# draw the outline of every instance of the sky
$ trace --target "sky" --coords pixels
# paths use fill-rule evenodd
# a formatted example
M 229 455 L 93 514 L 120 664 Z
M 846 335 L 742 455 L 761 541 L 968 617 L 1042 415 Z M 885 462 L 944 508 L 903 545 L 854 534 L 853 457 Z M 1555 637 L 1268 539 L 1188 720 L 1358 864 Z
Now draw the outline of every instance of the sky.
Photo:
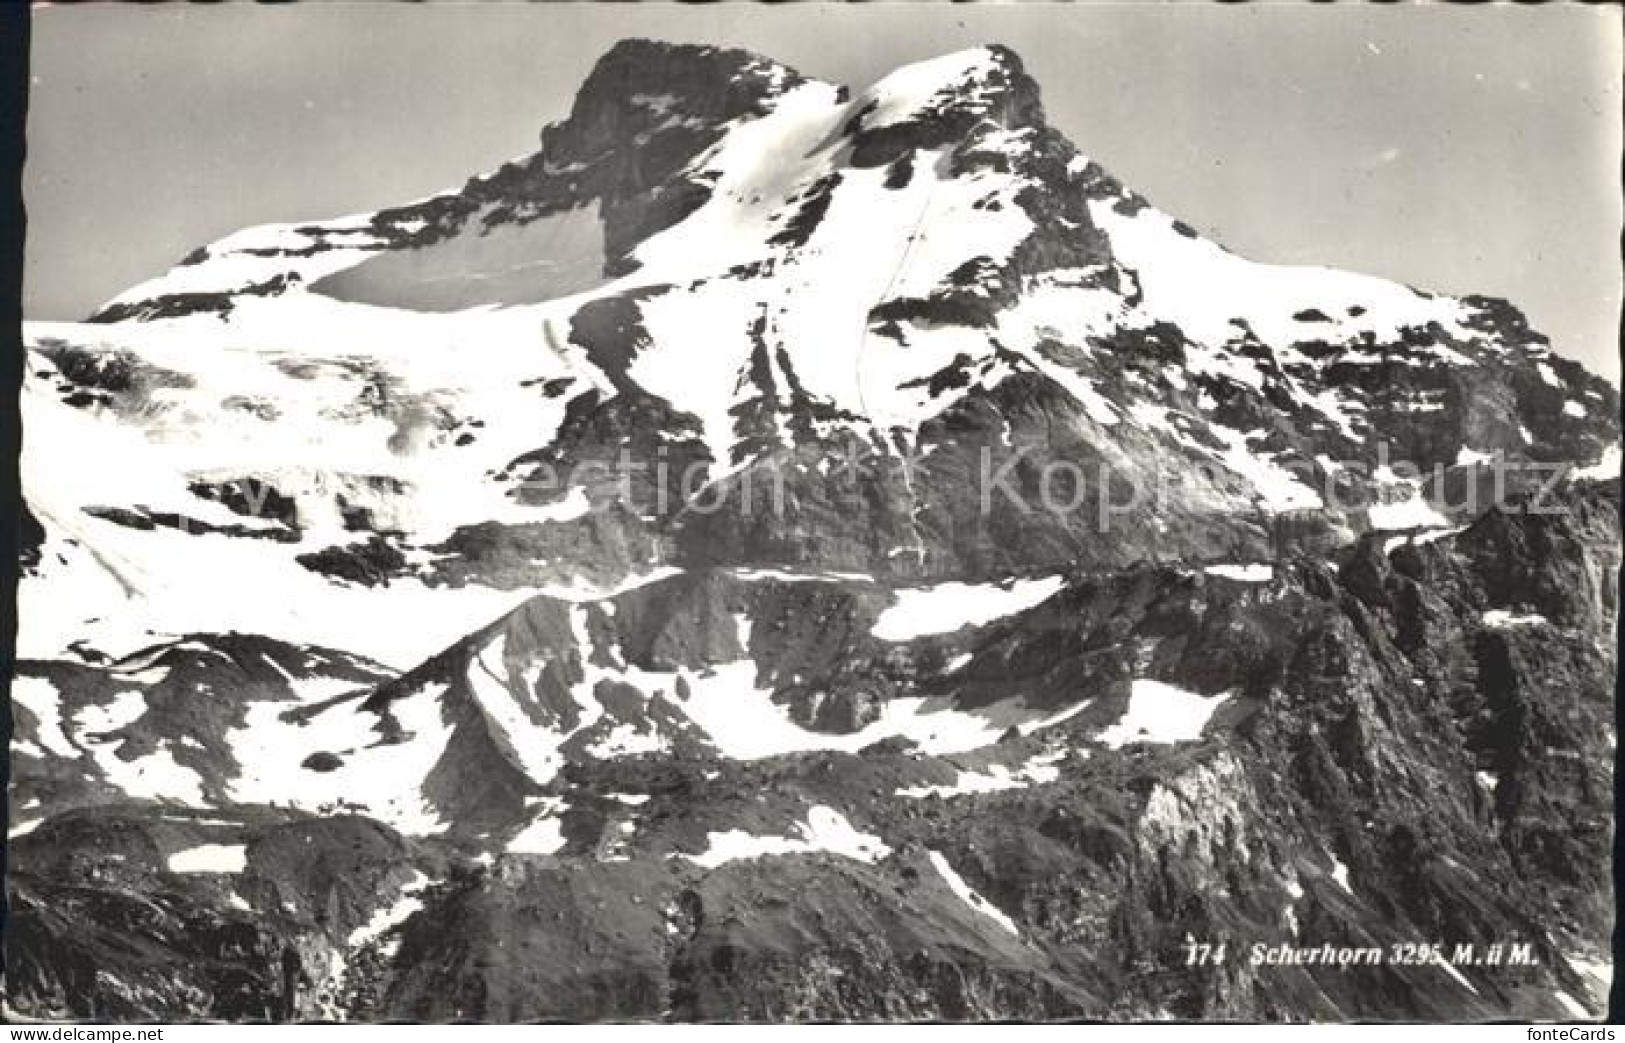
M 430 195 L 537 148 L 539 127 L 564 115 L 595 58 L 620 38 L 631 36 L 747 47 L 828 81 L 865 87 L 899 64 L 989 42 L 1013 47 L 1041 86 L 1049 121 L 1132 188 L 1235 251 L 1261 261 L 1346 267 L 1447 294 L 1485 293 L 1513 300 L 1563 353 L 1619 383 L 1621 14 L 1610 6 L 1050 4 L 394 4 L 359 2 L 275 6 L 112 5 L 42 6 L 35 11 L 25 197 L 29 218 L 25 263 L 25 313 L 32 319 L 79 319 L 126 287 L 163 271 L 196 246 L 248 225 L 360 213 Z

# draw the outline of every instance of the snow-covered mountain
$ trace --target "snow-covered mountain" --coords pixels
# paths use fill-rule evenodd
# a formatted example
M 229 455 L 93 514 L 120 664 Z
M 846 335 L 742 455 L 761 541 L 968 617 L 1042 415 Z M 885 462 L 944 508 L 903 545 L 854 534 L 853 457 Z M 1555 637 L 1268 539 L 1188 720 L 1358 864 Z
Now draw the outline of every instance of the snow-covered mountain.
M 1612 387 L 1554 351 L 1506 301 L 1438 296 L 1365 275 L 1248 262 L 1148 204 L 1045 123 L 1038 87 L 1007 48 L 984 47 L 904 68 L 858 93 L 738 51 L 627 40 L 603 57 L 539 150 L 450 192 L 369 215 L 249 229 L 207 246 L 78 323 L 29 323 L 22 468 L 27 506 L 14 708 L 9 1004 L 22 1014 L 369 1018 L 1558 1017 L 1600 1008 L 1608 937 L 1619 399 Z M 1539 966 L 1187 967 L 1186 936 L 1233 944 L 1528 943 Z

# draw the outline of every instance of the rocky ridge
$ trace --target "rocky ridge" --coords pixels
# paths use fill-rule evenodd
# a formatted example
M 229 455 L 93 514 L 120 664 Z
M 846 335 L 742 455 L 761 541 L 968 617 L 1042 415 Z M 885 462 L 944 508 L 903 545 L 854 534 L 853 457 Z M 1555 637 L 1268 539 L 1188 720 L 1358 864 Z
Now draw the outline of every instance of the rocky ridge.
M 1012 51 L 993 46 L 906 68 L 859 94 L 741 52 L 628 41 L 603 57 L 539 152 L 435 198 L 352 219 L 249 230 L 207 247 L 78 324 L 34 324 L 25 393 L 23 659 L 15 681 L 6 998 L 13 1014 L 77 1018 L 793 1020 L 1559 1018 L 1600 1011 L 1607 987 L 1618 512 L 1617 393 L 1548 346 L 1505 301 L 1442 298 L 1360 275 L 1252 264 L 1157 211 L 1046 125 L 1038 88 Z M 1252 946 L 1528 945 L 1520 965 L 1253 966 Z M 1190 967 L 1189 938 L 1230 942 L 1225 963 Z

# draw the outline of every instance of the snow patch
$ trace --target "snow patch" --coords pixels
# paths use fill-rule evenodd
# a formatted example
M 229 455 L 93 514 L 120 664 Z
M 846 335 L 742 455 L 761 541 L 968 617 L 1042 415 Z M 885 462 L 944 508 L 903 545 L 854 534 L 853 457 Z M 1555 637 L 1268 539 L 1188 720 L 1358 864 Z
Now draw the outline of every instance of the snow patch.
M 1460 984 L 1475 995 L 1480 995 L 1479 991 L 1447 958 L 1440 956 L 1432 962 Z
M 517 766 L 540 786 L 550 782 L 565 761 L 559 747 L 574 733 L 594 721 L 603 714 L 595 699 L 582 700 L 582 684 L 574 693 L 582 703 L 582 718 L 576 729 L 566 732 L 538 725 L 527 713 L 514 694 L 514 690 L 527 690 L 517 679 L 517 664 L 508 664 L 506 657 L 506 635 L 499 634 L 472 657 L 467 673 L 470 690 L 518 762 Z M 583 626 L 577 634 L 583 658 L 592 649 Z M 572 619 L 586 611 L 579 606 L 571 606 Z
M 379 527 L 399 531 L 408 548 L 438 543 L 464 524 L 559 520 L 580 509 L 579 493 L 559 505 L 528 506 L 510 496 L 514 482 L 493 478 L 517 457 L 549 442 L 567 405 L 544 394 L 543 378 L 580 376 L 580 364 L 544 343 L 536 313 L 421 314 L 411 321 L 387 310 L 327 303 L 351 320 L 309 330 L 303 326 L 299 302 L 248 297 L 233 310 L 231 323 L 174 321 L 96 326 L 30 323 L 31 362 L 52 373 L 38 346 L 61 342 L 92 355 L 124 358 L 186 376 L 187 386 L 146 388 L 136 409 L 77 409 L 62 403 L 54 379 L 28 374 L 19 405 L 31 436 L 20 462 L 26 497 L 52 540 L 48 565 L 21 589 L 22 654 L 49 659 L 80 638 L 105 651 L 151 643 L 151 635 L 237 630 L 304 644 L 335 646 L 403 667 L 414 666 L 425 644 L 449 644 L 529 593 L 426 585 L 416 578 L 370 587 L 334 581 L 299 564 L 295 557 L 364 538 L 343 528 L 338 498 L 369 512 Z M 287 542 L 157 528 L 146 532 L 87 516 L 84 507 L 136 505 L 217 525 L 285 533 L 272 519 L 246 518 L 190 491 L 194 482 L 247 479 L 261 481 L 296 502 L 300 540 Z M 238 320 L 260 306 L 268 309 L 265 326 Z M 74 467 L 63 467 L 60 447 L 73 447 Z M 235 597 L 244 588 L 275 592 L 275 596 Z
M 1215 424 L 1210 430 L 1228 446 L 1219 459 L 1227 468 L 1248 481 L 1255 489 L 1263 507 L 1278 512 L 1318 509 L 1325 507 L 1321 496 L 1275 460 L 1279 454 L 1256 453 L 1247 446 L 1249 435 Z
M 1096 199 L 1089 203 L 1094 222 L 1109 236 L 1115 258 L 1135 273 L 1145 299 L 1142 310 L 1176 322 L 1193 340 L 1211 346 L 1224 344 L 1235 334 L 1234 320 L 1243 320 L 1263 343 L 1280 351 L 1305 338 L 1304 325 L 1293 315 L 1312 307 L 1337 318 L 1330 324 L 1316 324 L 1315 334 L 1353 343 L 1363 333 L 1373 333 L 1380 342 L 1394 342 L 1405 327 L 1425 327 L 1434 321 L 1464 340 L 1472 333 L 1461 324 L 1468 314 L 1460 302 L 1440 297 L 1428 298 L 1407 287 L 1384 279 L 1319 267 L 1272 265 L 1249 261 L 1205 239 L 1181 235 L 1170 216 L 1150 207 L 1128 216 L 1117 212 L 1112 199 Z M 1457 366 L 1468 361 L 1458 353 L 1441 346 L 1415 350 L 1414 354 Z M 1356 307 L 1364 310 L 1357 318 L 1349 310 Z M 1235 364 L 1252 366 L 1237 358 Z
M 1420 478 L 1400 477 L 1385 465 L 1374 471 L 1373 478 L 1376 483 L 1376 500 L 1367 507 L 1369 528 L 1376 531 L 1406 529 L 1448 528 L 1450 523 L 1422 494 Z
M 982 81 L 997 67 L 997 58 L 988 48 L 979 46 L 903 66 L 890 73 L 871 88 L 858 101 L 858 107 L 873 106 L 863 120 L 864 129 L 876 129 L 907 121 L 925 111 L 940 92 L 951 87 L 961 93 Z
M 928 588 L 910 588 L 896 591 L 895 602 L 881 613 L 873 627 L 874 635 L 884 641 L 899 642 L 929 635 L 951 633 L 967 627 L 984 625 L 996 619 L 1022 612 L 1048 599 L 1060 590 L 1065 581 L 1059 575 L 1038 579 L 1018 580 L 1006 586 L 952 582 Z
M 1585 1006 L 1581 1004 L 1565 991 L 1556 989 L 1553 994 L 1554 998 L 1562 1005 L 1570 1016 L 1577 1019 L 1589 1019 L 1594 1016 Z
M 104 705 L 82 706 L 73 716 L 77 737 L 83 742 L 95 742 L 93 737 L 121 731 L 136 721 L 146 712 L 147 706 L 144 694 L 138 690 L 125 690 L 115 694 L 110 702 Z

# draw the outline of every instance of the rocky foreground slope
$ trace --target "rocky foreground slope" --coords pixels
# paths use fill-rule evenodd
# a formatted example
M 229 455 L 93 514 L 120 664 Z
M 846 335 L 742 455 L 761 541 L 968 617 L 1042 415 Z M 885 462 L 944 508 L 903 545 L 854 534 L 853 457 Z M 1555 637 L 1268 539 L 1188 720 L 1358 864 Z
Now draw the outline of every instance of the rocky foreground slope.
M 1444 298 L 1368 277 L 1246 262 L 1151 207 L 1045 124 L 1037 87 L 1010 51 L 989 47 L 906 68 L 857 93 L 739 52 L 628 41 L 604 56 L 540 151 L 442 196 L 356 218 L 248 230 L 206 247 L 79 324 L 33 324 L 23 400 L 27 507 L 13 724 L 5 1002 L 26 1017 L 297 1019 L 530 1019 L 1565 1018 L 1600 1012 L 1610 976 L 1614 636 L 1619 561 L 1617 393 L 1551 348 L 1505 301 Z M 1323 946 L 1381 951 L 1380 966 L 1251 959 Z

